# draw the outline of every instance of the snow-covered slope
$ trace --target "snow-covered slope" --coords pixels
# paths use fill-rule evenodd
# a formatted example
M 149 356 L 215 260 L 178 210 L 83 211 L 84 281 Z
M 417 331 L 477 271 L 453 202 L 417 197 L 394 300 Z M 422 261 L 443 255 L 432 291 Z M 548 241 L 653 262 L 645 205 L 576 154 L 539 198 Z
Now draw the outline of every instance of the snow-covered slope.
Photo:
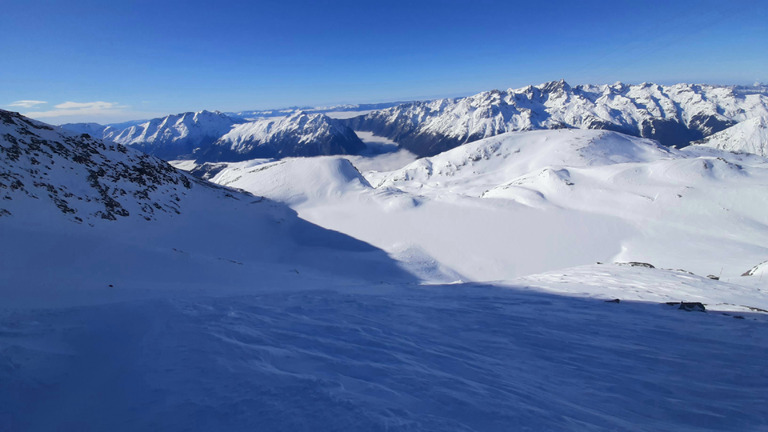
M 156 288 L 221 290 L 228 288 L 242 289 L 284 280 L 277 288 L 288 288 L 325 275 L 336 283 L 377 274 L 409 281 L 413 279 L 385 254 L 371 246 L 338 233 L 325 230 L 300 219 L 286 206 L 248 194 L 219 187 L 178 171 L 159 159 L 116 143 L 107 143 L 46 125 L 7 111 L 0 111 L 0 236 L 8 247 L 0 248 L 4 271 L 0 273 L 0 291 L 7 305 L 37 295 L 75 299 L 82 290 L 109 291 L 110 284 L 119 288 L 106 293 L 120 295 Z
M 238 161 L 256 158 L 263 158 L 295 156 L 309 156 L 359 153 L 365 146 L 353 131 L 338 121 L 321 114 L 308 114 L 301 111 L 289 116 L 277 119 L 264 119 L 238 125 L 218 139 L 213 145 L 201 152 L 197 159 L 201 161 Z
M 553 167 L 581 167 L 600 166 L 636 162 L 646 162 L 675 157 L 676 152 L 647 139 L 636 138 L 615 132 L 587 130 L 557 130 L 549 131 L 513 132 L 467 144 L 433 157 L 420 159 L 399 170 L 371 176 L 377 177 L 376 186 L 393 186 L 402 189 L 410 189 L 423 194 L 426 190 L 445 191 L 453 190 L 463 195 L 482 196 L 489 186 L 501 185 L 522 175 Z
M 104 143 L 0 111 L 0 293 L 0 430 L 21 431 L 360 430 L 429 431 L 582 430 L 598 431 L 759 430 L 766 428 L 766 291 L 757 266 L 750 287 L 678 271 L 609 264 L 562 268 L 617 254 L 634 254 L 633 235 L 655 243 L 654 262 L 701 263 L 694 271 L 715 269 L 727 254 L 744 269 L 764 260 L 765 244 L 765 159 L 704 148 L 684 152 L 665 149 L 650 141 L 599 131 L 546 131 L 503 135 L 429 159 L 431 172 L 417 162 L 403 170 L 366 176 L 392 185 L 373 188 L 348 160 L 337 156 L 221 164 L 215 178 L 223 183 L 265 192 L 324 224 L 386 245 L 427 281 L 453 276 L 449 264 L 475 279 L 506 278 L 503 284 L 416 285 L 413 277 L 379 249 L 345 235 L 310 224 L 282 204 L 191 178 L 153 157 L 115 143 Z M 526 185 L 547 198 L 539 207 L 523 205 L 513 197 L 489 198 L 483 190 L 548 168 L 563 182 L 544 192 L 535 180 Z M 683 240 L 647 229 L 646 222 L 655 218 L 672 230 L 693 234 Z M 689 312 L 658 302 L 704 302 L 708 313 Z M 676 251 L 694 255 L 676 259 Z
M 764 157 L 768 157 L 768 117 L 762 116 L 743 121 L 734 126 L 712 135 L 697 143 L 696 144 L 732 152 L 742 152 L 756 154 Z
M 230 164 L 210 179 L 213 183 L 245 190 L 259 190 L 273 199 L 293 205 L 309 200 L 315 201 L 335 198 L 357 191 L 363 191 L 371 188 L 369 183 L 347 159 L 330 157 L 288 159 L 266 163 L 255 163 L 246 162 Z M 296 182 L 300 178 L 304 180 Z
M 583 85 L 572 87 L 563 81 L 516 89 L 489 91 L 465 98 L 409 103 L 361 116 L 347 121 L 356 130 L 370 131 L 394 140 L 404 147 L 422 156 L 433 155 L 464 143 L 510 131 L 565 128 L 606 129 L 623 132 L 631 135 L 656 139 L 665 145 L 685 146 L 691 141 L 710 135 L 743 120 L 768 114 L 768 90 L 764 87 L 736 87 L 682 84 L 667 86 L 646 83 L 638 85 L 615 84 L 611 85 Z
M 433 273 L 439 281 L 456 272 L 465 280 L 512 280 L 516 277 L 602 261 L 647 261 L 666 268 L 683 268 L 701 275 L 737 276 L 768 255 L 768 217 L 763 209 L 768 208 L 764 188 L 768 181 L 768 165 L 763 158 L 695 146 L 682 150 L 670 149 L 650 140 L 608 131 L 571 129 L 508 133 L 473 142 L 433 157 L 421 159 L 393 172 L 363 172 L 371 188 L 331 167 L 347 165 L 337 158 L 325 158 L 317 162 L 318 173 L 309 168 L 310 161 L 286 159 L 280 163 L 219 166 L 212 180 L 289 203 L 307 220 L 369 242 L 397 256 L 405 256 L 422 263 L 421 276 L 432 274 L 428 262 L 454 270 Z

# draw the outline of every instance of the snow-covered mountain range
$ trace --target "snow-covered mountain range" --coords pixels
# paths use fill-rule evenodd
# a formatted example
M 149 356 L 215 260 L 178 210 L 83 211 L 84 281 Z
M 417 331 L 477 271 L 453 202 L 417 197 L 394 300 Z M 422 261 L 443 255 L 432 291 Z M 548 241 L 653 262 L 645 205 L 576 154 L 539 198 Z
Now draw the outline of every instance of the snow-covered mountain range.
M 86 133 L 98 138 L 132 147 L 166 160 L 183 159 L 195 159 L 205 162 L 224 160 L 233 161 L 262 157 L 309 156 L 328 154 L 353 154 L 359 152 L 364 146 L 353 131 L 339 121 L 320 113 L 310 114 L 298 111 L 284 117 L 266 118 L 249 121 L 217 112 L 201 111 L 171 115 L 124 127 L 104 126 L 92 123 L 64 124 L 62 128 L 79 133 Z
M 172 115 L 143 122 L 133 122 L 104 126 L 92 123 L 66 124 L 62 128 L 134 147 L 166 160 L 195 159 L 199 162 L 240 161 L 252 158 L 356 154 L 364 147 L 352 131 L 369 132 L 389 139 L 419 156 L 431 156 L 465 143 L 511 131 L 570 128 L 612 130 L 635 136 L 655 139 L 667 146 L 683 147 L 747 120 L 768 116 L 768 86 L 745 87 L 680 84 L 665 86 L 650 83 L 571 86 L 563 80 L 517 89 L 487 91 L 470 97 L 397 104 L 391 103 L 312 108 L 304 111 L 293 109 L 226 113 L 204 111 Z M 765 142 L 760 134 L 747 138 L 744 132 L 733 133 L 727 139 L 748 139 L 755 143 L 728 144 L 743 151 Z
M 232 128 L 237 121 L 219 112 L 201 111 L 196 113 L 191 112 L 167 116 L 163 118 L 153 119 L 147 122 L 120 130 L 106 128 L 103 134 L 103 139 L 130 146 L 166 160 L 184 157 L 192 157 L 195 153 L 209 146 Z
M 618 83 L 611 85 L 581 85 L 573 87 L 563 80 L 540 85 L 502 91 L 494 90 L 463 98 L 409 103 L 346 120 L 353 129 L 367 131 L 389 138 L 420 156 L 434 155 L 464 143 L 510 131 L 569 128 L 614 130 L 635 136 L 655 139 L 668 146 L 686 146 L 691 142 L 718 132 L 746 119 L 768 115 L 768 86 L 745 87 L 680 84 L 665 86 L 647 83 L 636 85 Z
M 323 114 L 309 114 L 302 112 L 297 112 L 288 116 L 275 119 L 264 119 L 237 125 L 217 140 L 210 147 L 201 148 L 196 159 L 204 161 L 239 161 L 257 158 L 278 158 L 290 156 L 310 156 L 344 154 L 355 154 L 363 150 L 364 144 L 351 129 Z
M 354 116 L 355 113 L 385 109 L 405 103 L 405 101 L 399 102 L 372 103 L 364 104 L 351 104 L 335 105 L 316 107 L 307 106 L 301 107 L 289 107 L 280 109 L 262 110 L 253 110 L 233 112 L 227 112 L 226 114 L 232 117 L 241 119 L 244 121 L 251 121 L 263 118 L 288 116 L 297 112 L 301 111 L 312 114 L 326 114 L 330 116 L 339 115 L 343 117 L 350 115 Z

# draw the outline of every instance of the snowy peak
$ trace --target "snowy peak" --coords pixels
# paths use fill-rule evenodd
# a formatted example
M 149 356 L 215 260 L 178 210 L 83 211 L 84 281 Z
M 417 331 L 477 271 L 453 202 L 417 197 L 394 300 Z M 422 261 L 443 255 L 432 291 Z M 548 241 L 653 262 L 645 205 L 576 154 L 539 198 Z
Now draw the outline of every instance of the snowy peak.
M 106 143 L 86 135 L 76 135 L 24 117 L 17 113 L 0 110 L 0 215 L 7 216 L 46 213 L 54 207 L 65 217 L 77 222 L 135 217 L 151 220 L 162 214 L 180 214 L 180 203 L 192 187 L 192 180 L 162 161 L 117 143 Z
M 374 112 L 348 120 L 348 124 L 355 130 L 369 131 L 396 141 L 402 146 L 421 156 L 430 156 L 465 143 L 511 131 L 569 128 L 613 130 L 640 137 L 653 138 L 668 146 L 686 146 L 689 142 L 715 133 L 749 118 L 768 115 L 768 95 L 759 88 L 750 89 L 733 87 L 686 84 L 664 86 L 651 83 L 632 85 L 617 83 L 610 85 L 581 85 L 573 87 L 563 80 L 504 91 L 495 90 L 460 99 L 444 99 L 427 102 L 416 102 Z
M 696 144 L 721 150 L 740 153 L 750 153 L 765 157 L 768 157 L 768 117 L 762 116 L 743 121 L 743 122 L 710 136 L 701 141 L 697 142 Z
M 109 129 L 104 130 L 104 138 L 118 143 L 135 147 L 147 153 L 166 159 L 178 159 L 190 156 L 213 143 L 222 135 L 228 132 L 237 121 L 219 112 L 205 111 L 183 113 L 150 120 L 147 122 L 120 130 Z
M 257 158 L 278 158 L 290 156 L 309 156 L 343 154 L 355 154 L 363 149 L 364 145 L 351 129 L 339 121 L 322 114 L 310 114 L 300 111 L 283 118 L 273 119 L 265 119 L 238 125 L 220 138 L 206 151 L 202 152 L 196 159 L 201 162 L 224 161 L 240 161 Z

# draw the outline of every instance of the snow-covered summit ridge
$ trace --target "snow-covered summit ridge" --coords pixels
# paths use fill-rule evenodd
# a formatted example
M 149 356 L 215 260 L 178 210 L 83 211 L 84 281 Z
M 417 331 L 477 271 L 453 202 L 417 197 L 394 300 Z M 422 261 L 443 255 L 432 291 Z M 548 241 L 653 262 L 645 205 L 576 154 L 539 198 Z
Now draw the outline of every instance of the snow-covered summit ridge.
M 768 157 L 768 117 L 762 116 L 749 119 L 729 128 L 708 137 L 695 144 L 732 152 L 750 153 L 759 155 L 764 157 Z
M 572 86 L 562 80 L 516 89 L 486 91 L 469 97 L 409 103 L 351 119 L 347 122 L 356 130 L 370 131 L 397 141 L 400 145 L 422 156 L 434 155 L 461 144 L 511 131 L 568 128 L 614 130 L 636 136 L 656 139 L 665 145 L 685 146 L 691 141 L 703 138 L 749 118 L 768 115 L 768 86 L 745 87 L 681 84 L 666 86 L 649 83 L 634 85 L 619 83 L 608 85 L 584 85 Z

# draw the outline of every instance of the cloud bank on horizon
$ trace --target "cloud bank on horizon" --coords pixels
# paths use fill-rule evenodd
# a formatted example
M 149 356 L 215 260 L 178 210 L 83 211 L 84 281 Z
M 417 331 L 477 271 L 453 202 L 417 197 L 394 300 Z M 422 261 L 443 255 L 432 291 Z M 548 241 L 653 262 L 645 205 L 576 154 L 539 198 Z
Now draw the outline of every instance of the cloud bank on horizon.
M 52 109 L 22 112 L 23 115 L 49 123 L 58 124 L 73 122 L 91 122 L 104 123 L 117 122 L 129 119 L 139 119 L 161 115 L 163 113 L 134 110 L 129 106 L 115 102 L 107 102 L 103 101 L 81 102 L 68 101 L 54 105 Z M 40 108 L 49 102 L 32 100 L 18 100 L 5 106 L 18 110 L 19 108 L 26 109 Z

